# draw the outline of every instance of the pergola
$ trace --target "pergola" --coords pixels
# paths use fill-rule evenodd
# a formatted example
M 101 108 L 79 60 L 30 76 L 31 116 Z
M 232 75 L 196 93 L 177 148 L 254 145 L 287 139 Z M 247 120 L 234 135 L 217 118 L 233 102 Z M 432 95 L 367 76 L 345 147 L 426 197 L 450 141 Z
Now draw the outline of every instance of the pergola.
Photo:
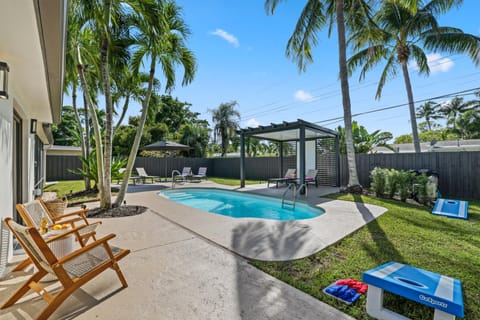
M 241 129 L 236 132 L 240 135 L 240 170 L 241 188 L 245 187 L 245 137 L 254 137 L 260 139 L 274 141 L 279 143 L 279 154 L 282 173 L 283 171 L 283 151 L 282 142 L 288 142 L 295 141 L 299 143 L 298 153 L 299 159 L 299 168 L 297 168 L 299 180 L 304 182 L 305 176 L 305 141 L 315 140 L 323 138 L 335 138 L 335 148 L 337 163 L 337 186 L 339 182 L 339 133 L 333 130 L 319 126 L 315 124 L 299 119 L 294 122 L 285 122 L 278 124 L 272 124 L 268 126 L 261 126 L 254 128 Z

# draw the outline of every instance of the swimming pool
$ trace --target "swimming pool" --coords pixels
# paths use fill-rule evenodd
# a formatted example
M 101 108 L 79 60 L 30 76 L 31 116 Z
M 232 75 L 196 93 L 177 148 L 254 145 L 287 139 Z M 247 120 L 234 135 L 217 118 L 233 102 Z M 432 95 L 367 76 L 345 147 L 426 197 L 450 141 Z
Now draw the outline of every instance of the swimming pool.
M 308 219 L 316 217 L 324 213 L 322 209 L 313 207 L 303 203 L 296 202 L 295 209 L 287 208 L 282 208 L 280 199 L 272 198 L 266 196 L 254 195 L 242 192 L 214 189 L 178 189 L 174 190 L 160 191 L 159 195 L 184 205 L 211 212 L 235 218 L 255 218 L 281 220 L 293 220 Z

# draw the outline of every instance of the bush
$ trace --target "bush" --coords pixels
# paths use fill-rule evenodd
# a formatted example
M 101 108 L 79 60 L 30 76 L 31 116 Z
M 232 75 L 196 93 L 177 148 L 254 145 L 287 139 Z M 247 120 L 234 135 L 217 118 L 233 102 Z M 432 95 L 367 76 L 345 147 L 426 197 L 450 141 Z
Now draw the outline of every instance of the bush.
M 386 185 L 387 195 L 389 198 L 393 198 L 397 191 L 398 187 L 398 177 L 399 171 L 398 171 L 394 169 L 387 170 L 389 169 L 385 169 L 386 173 Z
M 407 171 L 402 170 L 397 172 L 397 187 L 399 195 L 401 201 L 405 202 L 408 197 L 411 193 L 412 189 L 412 183 L 414 176 L 414 174 L 408 171 Z
M 427 185 L 429 182 L 429 178 L 426 174 L 422 174 L 415 177 L 414 192 L 416 199 L 419 203 L 425 204 L 425 205 L 429 203 L 431 199 L 430 198 L 428 194 Z
M 372 181 L 371 186 L 372 191 L 374 192 L 377 197 L 383 197 L 385 193 L 386 187 L 386 178 L 388 171 L 388 169 L 378 168 L 380 167 L 375 167 L 371 172 L 370 177 Z

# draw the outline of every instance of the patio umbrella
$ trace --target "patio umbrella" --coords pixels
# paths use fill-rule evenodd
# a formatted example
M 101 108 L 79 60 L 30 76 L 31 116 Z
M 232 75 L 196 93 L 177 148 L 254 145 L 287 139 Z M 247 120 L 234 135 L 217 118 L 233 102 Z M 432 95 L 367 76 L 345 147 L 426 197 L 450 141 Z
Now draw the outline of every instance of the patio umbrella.
M 189 146 L 169 141 L 165 141 L 161 140 L 163 141 L 158 141 L 156 142 L 143 147 L 141 150 L 156 151 L 175 151 L 188 150 L 192 148 Z
M 162 140 L 148 145 L 141 148 L 141 150 L 154 151 L 181 151 L 193 149 L 189 146 L 170 141 Z M 165 159 L 165 179 L 167 179 L 167 162 Z

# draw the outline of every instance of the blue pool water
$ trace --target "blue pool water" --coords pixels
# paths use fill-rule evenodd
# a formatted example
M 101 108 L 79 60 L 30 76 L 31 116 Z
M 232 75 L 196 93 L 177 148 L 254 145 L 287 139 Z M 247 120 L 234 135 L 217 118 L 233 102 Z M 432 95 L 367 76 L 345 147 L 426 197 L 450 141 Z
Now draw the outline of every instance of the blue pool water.
M 281 200 L 264 196 L 248 194 L 247 193 L 214 189 L 177 189 L 175 190 L 160 191 L 159 195 L 184 205 L 211 212 L 235 218 L 255 218 L 281 220 L 294 220 L 314 218 L 324 213 L 322 209 L 312 207 L 302 203 L 296 202 L 295 209 L 281 207 Z

